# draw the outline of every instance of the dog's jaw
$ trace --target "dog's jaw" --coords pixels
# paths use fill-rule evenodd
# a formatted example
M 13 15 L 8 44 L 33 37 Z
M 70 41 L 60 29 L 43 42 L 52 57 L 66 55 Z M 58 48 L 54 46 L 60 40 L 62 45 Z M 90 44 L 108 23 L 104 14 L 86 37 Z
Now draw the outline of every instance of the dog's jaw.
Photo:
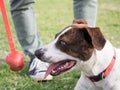
M 60 75 L 61 74 L 67 71 L 72 68 L 72 67 L 76 65 L 76 61 L 72 60 L 65 60 L 61 61 L 51 64 L 47 70 L 45 76 L 45 78 L 50 74 L 54 76 Z

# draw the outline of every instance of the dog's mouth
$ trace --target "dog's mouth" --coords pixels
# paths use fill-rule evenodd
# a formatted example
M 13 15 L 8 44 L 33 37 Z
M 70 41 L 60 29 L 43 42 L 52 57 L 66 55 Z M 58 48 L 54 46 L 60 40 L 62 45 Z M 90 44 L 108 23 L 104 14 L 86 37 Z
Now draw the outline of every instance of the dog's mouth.
M 51 64 L 48 68 L 45 75 L 45 79 L 50 73 L 52 76 L 56 76 L 61 74 L 72 68 L 74 65 L 75 67 L 76 61 L 72 60 L 63 60 L 65 61 L 61 61 Z

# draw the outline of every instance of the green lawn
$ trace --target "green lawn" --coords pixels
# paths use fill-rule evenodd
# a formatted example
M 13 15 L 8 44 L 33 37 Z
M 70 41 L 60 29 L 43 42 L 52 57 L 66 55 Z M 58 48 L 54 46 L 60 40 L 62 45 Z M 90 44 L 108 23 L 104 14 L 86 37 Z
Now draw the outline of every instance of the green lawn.
M 29 60 L 28 59 L 27 61 L 28 57 L 24 57 L 26 58 L 25 63 L 26 66 L 25 67 L 22 71 L 18 72 L 12 72 L 6 64 L 5 62 L 5 58 L 9 51 L 9 48 L 3 22 L 2 17 L 1 15 L 0 21 L 1 25 L 0 23 L 0 90 L 73 90 L 74 87 L 80 75 L 80 73 L 78 70 L 74 70 L 70 71 L 69 72 L 54 78 L 52 81 L 47 82 L 43 82 L 37 83 L 30 79 L 28 75 L 28 71 L 27 64 Z M 72 0 L 65 0 L 62 2 L 61 3 L 62 0 L 36 0 L 36 2 L 34 6 L 35 11 L 36 21 L 38 26 L 38 30 L 41 36 L 41 40 L 42 40 L 44 44 L 46 44 L 50 42 L 54 39 L 54 35 L 62 29 L 67 26 L 71 24 L 73 19 L 72 2 Z M 98 12 L 97 21 L 97 25 L 95 26 L 99 26 L 101 29 L 106 38 L 107 38 L 111 41 L 114 46 L 119 47 L 120 47 L 120 4 L 120 0 L 99 0 Z M 12 22 L 9 10 L 9 7 L 8 0 L 5 0 L 6 2 L 7 9 L 12 32 L 14 39 L 15 45 L 17 49 L 18 50 L 22 52 L 22 50 L 17 40 L 16 36 Z

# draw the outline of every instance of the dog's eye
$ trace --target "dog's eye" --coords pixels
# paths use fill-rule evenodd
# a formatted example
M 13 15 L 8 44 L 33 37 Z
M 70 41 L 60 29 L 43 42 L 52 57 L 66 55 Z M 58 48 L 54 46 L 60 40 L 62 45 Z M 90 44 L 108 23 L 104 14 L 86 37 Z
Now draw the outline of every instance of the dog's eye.
M 64 46 L 66 45 L 66 42 L 62 40 L 60 40 L 59 43 Z

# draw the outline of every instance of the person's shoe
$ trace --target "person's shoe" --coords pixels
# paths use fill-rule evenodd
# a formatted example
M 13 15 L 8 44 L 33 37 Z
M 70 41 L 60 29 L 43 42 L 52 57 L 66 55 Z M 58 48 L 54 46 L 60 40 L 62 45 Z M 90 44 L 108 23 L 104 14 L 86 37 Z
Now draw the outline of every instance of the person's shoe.
M 49 65 L 48 63 L 43 62 L 36 58 L 35 58 L 30 62 L 29 69 L 29 74 L 32 79 L 36 81 L 45 81 L 53 79 L 54 78 L 50 75 L 48 75 L 44 80 L 45 74 Z

